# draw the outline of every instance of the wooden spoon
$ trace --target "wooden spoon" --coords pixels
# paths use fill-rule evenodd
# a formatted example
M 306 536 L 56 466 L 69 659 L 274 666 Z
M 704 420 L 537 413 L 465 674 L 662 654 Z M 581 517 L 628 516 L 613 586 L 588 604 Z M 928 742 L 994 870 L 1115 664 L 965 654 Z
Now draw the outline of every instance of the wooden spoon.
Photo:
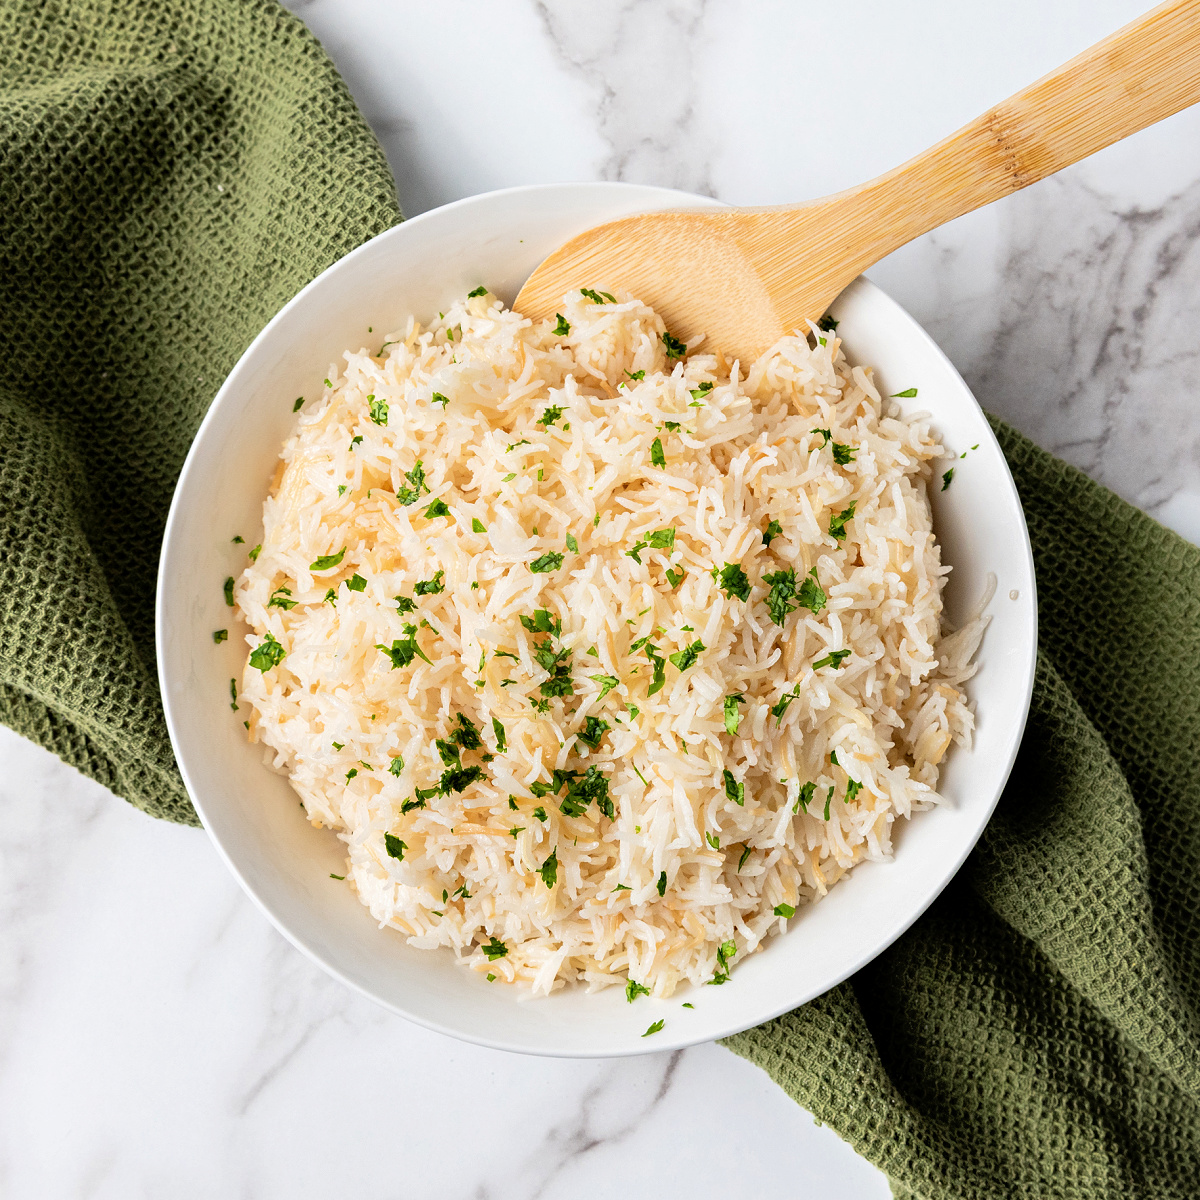
M 821 315 L 847 284 L 884 256 L 923 233 L 1022 188 L 1200 100 L 1200 0 L 1169 0 L 992 109 L 927 151 L 874 180 L 832 196 L 794 206 L 662 211 L 623 218 L 580 234 L 541 263 L 521 289 L 514 307 L 533 319 L 554 316 L 568 290 L 584 286 L 604 290 L 625 289 L 657 309 L 674 335 L 686 339 L 706 333 L 706 346 L 749 363 L 780 336 Z

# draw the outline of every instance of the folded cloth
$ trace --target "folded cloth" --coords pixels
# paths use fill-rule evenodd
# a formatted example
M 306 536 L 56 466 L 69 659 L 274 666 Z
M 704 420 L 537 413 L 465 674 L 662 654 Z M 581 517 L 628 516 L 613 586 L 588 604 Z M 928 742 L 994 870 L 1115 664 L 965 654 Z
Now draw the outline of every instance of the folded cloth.
M 789 1015 L 726 1040 L 890 1177 L 895 1196 L 922 1200 L 1181 1199 L 1200 1197 L 1200 551 L 998 421 L 994 423 L 1021 494 L 1034 549 L 1039 591 L 1040 652 L 1029 724 L 1011 780 L 977 849 L 934 905 L 895 945 L 840 987 Z
M 0 547 L 0 720 L 153 815 L 190 823 L 197 821 L 173 760 L 155 680 L 154 591 L 161 536 L 174 485 L 193 435 L 223 378 L 268 319 L 311 278 L 355 246 L 400 220 L 394 185 L 385 157 L 328 58 L 302 24 L 271 0 L 0 0 Z

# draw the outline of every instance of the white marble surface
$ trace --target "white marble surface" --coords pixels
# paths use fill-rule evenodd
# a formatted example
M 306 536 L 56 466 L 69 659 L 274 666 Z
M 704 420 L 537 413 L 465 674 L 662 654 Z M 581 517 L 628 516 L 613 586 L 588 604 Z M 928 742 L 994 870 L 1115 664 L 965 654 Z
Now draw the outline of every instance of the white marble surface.
M 830 1196 L 855 1200 L 887 1196 L 885 1180 L 745 1063 L 717 1046 L 607 1063 L 532 1060 L 479 1049 L 410 1026 L 340 988 L 284 943 L 239 891 L 200 832 L 152 822 L 8 731 L 0 731 L 0 1189 L 4 1198 L 237 1196 L 257 1200 L 348 1194 L 403 1198 Z M 777 203 L 833 191 L 890 167 L 1137 14 L 1140 0 L 976 5 L 859 0 L 834 6 L 791 0 L 626 0 L 619 2 L 290 0 L 332 54 L 390 155 L 408 214 L 481 190 L 529 182 L 603 178 L 676 185 L 741 203 Z M 912 243 L 871 273 L 938 338 L 986 405 L 1196 541 L 1200 539 L 1200 237 L 1200 110 L 1186 112 L 1045 183 Z

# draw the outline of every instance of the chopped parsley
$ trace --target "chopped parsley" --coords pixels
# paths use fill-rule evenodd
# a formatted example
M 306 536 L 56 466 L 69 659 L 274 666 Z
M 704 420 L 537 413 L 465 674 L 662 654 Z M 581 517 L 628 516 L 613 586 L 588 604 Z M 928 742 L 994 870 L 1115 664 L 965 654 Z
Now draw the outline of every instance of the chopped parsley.
M 404 473 L 411 487 L 400 487 L 397 492 L 397 497 L 401 504 L 409 506 L 417 501 L 422 491 L 428 494 L 430 490 L 427 484 L 422 460 L 417 460 L 412 470 Z
M 856 450 L 849 445 L 835 442 L 832 445 L 832 453 L 835 464 L 840 465 L 846 465 L 851 462 L 855 461 Z
M 811 611 L 815 614 L 819 613 L 828 600 L 826 594 L 819 584 L 816 569 L 812 568 L 803 580 L 796 594 L 798 605 Z
M 339 497 L 343 496 L 348 489 L 348 485 L 338 485 L 338 493 Z
M 221 629 L 213 632 L 213 641 L 218 644 L 227 640 L 228 636 L 228 629 Z
M 304 396 L 299 396 L 295 401 L 293 407 L 293 412 L 297 412 L 303 406 L 304 402 Z
M 622 884 L 617 884 L 612 890 L 613 893 L 624 890 L 625 891 L 630 891 L 632 890 L 630 886 Z
M 666 461 L 661 439 L 656 437 L 651 444 L 651 461 L 653 466 L 660 467 L 665 467 Z
M 557 320 L 553 333 L 557 336 L 565 336 L 569 334 L 571 329 L 570 325 L 560 313 L 556 313 Z
M 813 662 L 812 667 L 814 671 L 830 666 L 836 669 L 840 668 L 844 659 L 850 656 L 852 652 L 850 649 L 835 650 Z
M 797 596 L 798 591 L 794 567 L 763 575 L 763 581 L 771 587 L 766 600 L 767 608 L 772 620 L 780 626 L 785 624 L 788 614 L 798 607 L 799 603 Z
M 352 768 L 347 772 L 345 777 L 347 784 L 359 774 L 357 768 Z
M 773 911 L 775 916 L 786 918 L 790 918 L 794 917 L 796 911 L 794 906 L 784 903 L 780 903 L 774 907 Z
M 346 581 L 346 585 L 349 591 L 360 592 L 364 592 L 367 580 L 356 572 L 350 579 Z
M 687 670 L 694 665 L 700 655 L 706 648 L 702 641 L 698 638 L 682 650 L 670 655 L 668 660 L 681 671 Z
M 739 873 L 752 853 L 752 848 L 748 845 L 745 845 L 742 853 L 738 860 L 737 870 Z
M 439 792 L 437 788 L 427 790 L 418 788 L 416 791 L 416 795 L 413 799 L 403 802 L 401 806 L 401 814 L 404 815 L 411 811 L 426 808 L 426 802 L 430 794 L 435 795 Z
M 750 581 L 740 564 L 726 562 L 721 569 L 713 568 L 713 577 L 720 590 L 724 591 L 728 597 L 744 601 L 748 600 L 751 589 Z
M 249 551 L 248 556 L 252 563 L 256 561 L 260 554 L 262 549 L 261 543 L 256 545 L 253 549 Z
M 236 535 L 230 540 L 235 544 L 244 544 L 244 538 L 240 535 Z
M 372 422 L 378 425 L 385 426 L 388 424 L 388 405 L 385 401 L 379 400 L 373 395 L 368 395 L 369 416 Z
M 661 872 L 656 884 L 656 889 L 660 897 L 664 897 L 667 884 L 667 876 L 665 870 Z
M 436 404 L 441 404 L 445 412 L 449 402 L 449 398 L 443 394 L 435 391 L 431 396 L 431 403 Z
M 690 390 L 690 394 L 693 400 L 699 400 L 713 389 L 714 383 L 710 381 L 706 381 L 699 384 L 697 388 Z
M 237 686 L 236 679 L 232 678 L 230 680 L 231 709 L 236 711 L 238 707 L 237 692 Z
M 534 809 L 532 814 L 535 819 L 543 822 L 547 821 L 548 817 L 545 807 L 539 806 Z
M 893 394 L 891 398 L 915 398 L 918 394 L 918 390 L 916 387 L 912 387 L 903 391 Z
M 330 873 L 329 876 L 330 878 L 335 880 L 344 881 L 346 877 L 345 875 L 341 875 Z
M 598 748 L 604 734 L 610 727 L 610 723 L 593 715 L 589 715 L 585 720 L 584 728 L 577 733 L 577 737 L 586 744 L 594 751 Z
M 950 467 L 942 476 L 942 484 L 941 491 L 945 491 L 950 485 L 955 473 L 955 467 Z
M 487 533 L 487 527 L 477 518 L 473 516 L 471 526 L 474 533 Z
M 446 590 L 443 581 L 444 570 L 438 570 L 431 579 L 419 581 L 414 585 L 414 594 L 419 596 L 442 593 Z
M 664 428 L 669 432 L 677 432 L 681 427 L 681 422 L 664 421 Z
M 386 850 L 389 856 L 398 860 L 403 860 L 405 850 L 407 849 L 406 843 L 391 833 L 385 833 L 384 837 Z
M 510 482 L 517 477 L 515 472 L 511 472 L 502 478 L 501 482 L 506 483 Z
M 525 827 L 513 827 L 508 830 L 509 835 L 515 839 L 519 833 L 524 831 Z
M 825 804 L 823 818 L 827 822 L 830 818 L 830 809 L 835 789 L 832 785 L 828 789 Z
M 536 423 L 548 427 L 552 426 L 562 417 L 564 410 L 563 406 L 552 405 L 545 408 Z
M 336 609 L 336 588 L 330 587 L 326 592 L 322 602 L 328 602 Z
M 498 718 L 492 717 L 492 726 L 496 741 L 497 749 L 500 753 L 505 753 L 507 748 L 506 733 L 503 725 Z
M 540 556 L 528 564 L 531 573 L 548 573 L 561 567 L 564 557 L 563 553 L 550 551 Z
M 744 806 L 745 798 L 745 783 L 736 781 L 731 771 L 727 767 L 722 774 L 726 797 L 740 806 Z
M 466 750 L 478 750 L 483 748 L 483 742 L 478 729 L 463 713 L 459 712 L 455 715 L 459 726 L 450 734 L 449 740 Z
M 653 645 L 647 644 L 645 648 L 647 656 L 650 658 L 653 669 L 653 677 L 651 685 L 647 690 L 647 695 L 654 695 L 665 686 L 665 660 L 661 654 Z
M 433 501 L 426 509 L 423 516 L 428 519 L 450 516 L 451 511 L 443 499 L 439 498 Z
M 452 739 L 435 739 L 434 744 L 444 766 L 461 766 L 460 749 Z
M 827 313 L 818 320 L 818 328 L 825 332 L 831 332 L 836 330 L 839 322 Z
M 630 372 L 626 369 L 625 373 L 632 381 L 642 381 L 645 376 L 645 370 L 641 370 L 634 372 Z
M 727 733 L 733 736 L 737 734 L 741 718 L 739 704 L 745 700 L 744 694 L 731 694 L 724 697 L 724 722 Z
M 837 514 L 831 514 L 829 525 L 829 534 L 838 540 L 846 536 L 846 524 L 854 515 L 856 504 L 853 500 L 846 509 Z
M 665 573 L 667 579 L 671 586 L 672 590 L 676 589 L 680 584 L 687 574 L 682 567 L 677 570 L 667 569 Z
M 609 293 L 605 292 L 598 292 L 592 289 L 586 288 L 580 288 L 581 295 L 588 299 L 593 303 L 598 304 L 602 304 L 606 301 L 616 303 L 615 297 Z
M 661 1031 L 664 1027 L 665 1021 L 661 1019 L 651 1024 L 644 1034 L 640 1036 L 646 1037 Z
M 812 433 L 821 435 L 823 439 L 821 449 L 829 444 L 832 439 L 832 433 L 830 429 L 826 428 L 814 428 L 809 431 Z
M 572 651 L 567 648 L 554 649 L 551 640 L 547 638 L 534 646 L 534 660 L 551 676 L 539 686 L 542 697 L 568 696 L 574 693 L 570 674 Z
M 488 942 L 480 947 L 489 961 L 493 961 L 508 955 L 508 948 L 503 942 L 492 936 Z
M 719 945 L 717 951 L 717 969 L 712 980 L 708 981 L 715 986 L 727 982 L 729 977 L 728 968 L 728 963 L 736 954 L 736 943 L 730 938 Z
M 601 691 L 596 701 L 602 701 L 609 691 L 610 691 L 619 685 L 620 681 L 618 677 L 609 675 L 597 674 L 588 677 L 594 682 L 601 684 Z
M 431 661 L 418 645 L 416 640 L 417 626 L 405 622 L 403 629 L 406 636 L 401 639 L 395 639 L 392 643 L 390 648 L 382 644 L 375 644 L 375 648 L 380 650 L 391 659 L 392 669 L 408 666 L 418 656 L 428 663 Z
M 650 996 L 650 992 L 649 988 L 629 978 L 627 982 L 625 991 L 627 1002 L 631 1003 L 640 995 Z
M 844 799 L 844 803 L 849 804 L 857 795 L 862 788 L 862 783 L 852 780 L 848 780 Z
M 568 532 L 565 537 L 565 542 L 567 547 L 572 553 L 577 554 L 579 553 L 578 543 L 574 535 Z
M 249 665 L 263 672 L 278 665 L 286 655 L 285 650 L 269 631 L 264 641 L 257 646 L 251 653 L 249 660 Z
M 391 760 L 388 770 L 388 773 L 398 778 L 403 771 L 405 766 L 405 761 L 402 755 L 396 755 Z
M 686 344 L 668 332 L 663 332 L 662 339 L 664 349 L 668 360 L 680 360 L 687 354 Z
M 327 555 L 318 557 L 314 562 L 310 564 L 310 571 L 322 571 L 334 568 L 342 563 L 346 550 L 345 546 L 340 551 L 335 554 Z
M 267 607 L 278 607 L 286 611 L 296 607 L 297 603 L 295 600 L 291 599 L 292 593 L 290 589 L 285 586 L 279 588 L 274 591 L 268 601 Z
M 350 441 L 348 449 L 353 450 L 354 446 L 362 443 L 364 437 L 361 435 L 355 435 Z
M 798 687 L 792 691 L 782 693 L 776 704 L 771 707 L 770 711 L 777 721 L 781 721 L 792 701 L 798 698 Z
M 558 864 L 556 847 L 538 870 L 544 884 L 550 889 L 556 885 Z
M 486 295 L 488 290 L 485 286 L 480 285 L 467 294 L 468 299 Z
M 398 613 L 405 613 L 416 611 L 416 603 L 412 598 L 401 595 L 393 597 L 398 606 Z
M 767 528 L 762 535 L 764 544 L 769 546 L 772 540 L 782 534 L 782 526 L 778 521 L 773 519 L 769 521 Z
M 806 814 L 815 792 L 816 784 L 812 782 L 807 782 L 801 788 L 793 809 L 794 814 L 802 809 Z
M 532 617 L 521 614 L 520 620 L 523 627 L 530 632 L 539 633 L 550 633 L 557 637 L 561 634 L 562 625 L 561 618 L 555 618 L 545 609 L 536 609 Z M 507 656 L 516 658 L 515 654 Z
M 615 809 L 609 794 L 609 782 L 596 765 L 589 767 L 582 777 L 568 781 L 566 795 L 560 803 L 560 810 L 568 817 L 582 816 L 593 799 L 602 813 L 611 819 L 615 816 Z
M 234 598 L 233 594 L 235 579 L 231 576 L 226 579 L 223 585 L 223 591 L 226 604 L 230 606 L 234 605 Z
M 676 530 L 673 526 L 653 531 L 649 536 L 647 543 L 650 548 L 673 550 L 676 534 Z
M 484 778 L 485 774 L 482 768 L 478 766 L 469 767 L 451 767 L 443 772 L 439 780 L 439 789 L 443 795 L 465 791 L 468 786 Z

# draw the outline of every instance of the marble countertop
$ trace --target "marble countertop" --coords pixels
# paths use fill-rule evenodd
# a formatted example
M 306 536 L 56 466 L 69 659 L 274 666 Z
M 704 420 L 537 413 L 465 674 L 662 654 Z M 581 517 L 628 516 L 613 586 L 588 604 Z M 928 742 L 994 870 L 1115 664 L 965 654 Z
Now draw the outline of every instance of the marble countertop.
M 412 1026 L 342 988 L 285 943 L 241 892 L 201 832 L 152 821 L 7 730 L 0 736 L 0 1194 L 14 1198 L 167 1196 L 472 1198 L 818 1196 L 871 1200 L 889 1195 L 885 1179 L 745 1062 L 716 1045 L 613 1062 L 535 1060 L 476 1048 Z M 1011 1 L 1003 6 L 861 0 L 840 7 L 773 0 L 518 0 L 396 4 L 394 0 L 288 0 L 327 47 L 388 152 L 407 215 L 469 194 L 529 182 L 611 178 L 680 187 L 747 204 L 781 203 L 831 192 L 892 167 L 1142 11 L 1142 0 Z M 987 407 L 1188 537 L 1200 542 L 1200 181 L 1200 108 L 1185 112 L 1051 179 L 910 244 L 869 273 L 931 331 Z

